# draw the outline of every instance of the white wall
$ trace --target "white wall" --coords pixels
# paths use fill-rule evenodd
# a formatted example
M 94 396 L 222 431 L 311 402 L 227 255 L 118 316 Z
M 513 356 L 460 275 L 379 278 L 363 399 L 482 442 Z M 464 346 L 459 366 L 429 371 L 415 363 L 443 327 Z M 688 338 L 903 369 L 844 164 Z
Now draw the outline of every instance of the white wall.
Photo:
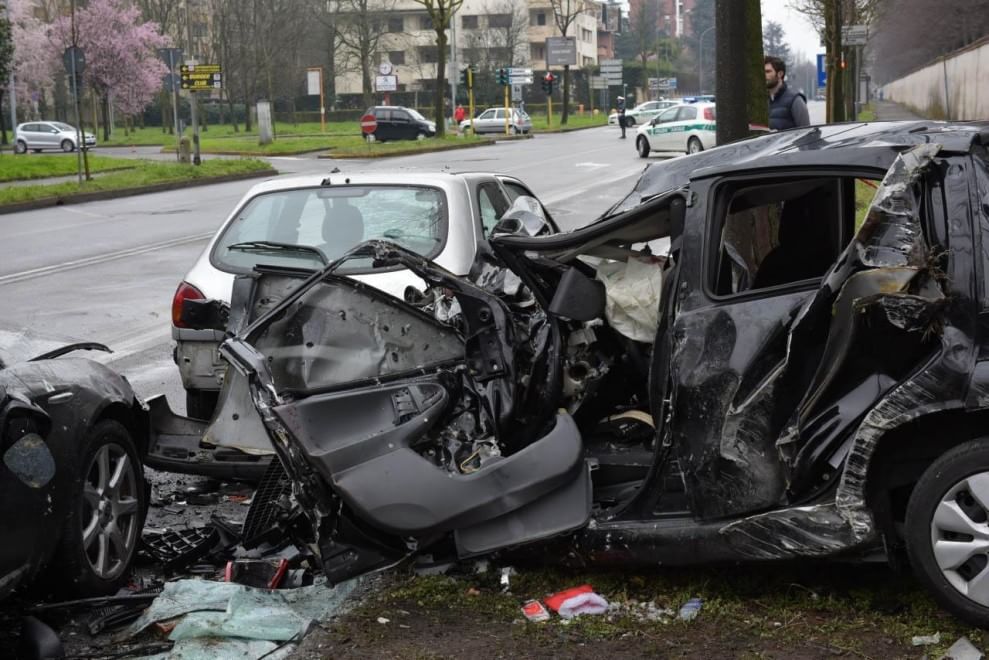
M 886 84 L 883 88 L 884 98 L 904 104 L 929 117 L 966 120 L 979 119 L 989 119 L 989 36 L 966 48 L 900 79 Z M 945 91 L 945 79 L 947 79 L 947 105 Z

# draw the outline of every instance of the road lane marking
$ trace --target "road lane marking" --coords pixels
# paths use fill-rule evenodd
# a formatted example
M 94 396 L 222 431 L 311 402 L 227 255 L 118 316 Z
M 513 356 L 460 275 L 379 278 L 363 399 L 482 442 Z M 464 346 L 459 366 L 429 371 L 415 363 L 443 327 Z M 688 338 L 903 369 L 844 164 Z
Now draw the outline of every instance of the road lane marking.
M 126 258 L 138 255 L 207 240 L 213 236 L 215 232 L 209 232 L 141 246 L 81 259 L 69 261 L 10 274 L 0 277 L 0 285 L 16 283 L 29 279 Z

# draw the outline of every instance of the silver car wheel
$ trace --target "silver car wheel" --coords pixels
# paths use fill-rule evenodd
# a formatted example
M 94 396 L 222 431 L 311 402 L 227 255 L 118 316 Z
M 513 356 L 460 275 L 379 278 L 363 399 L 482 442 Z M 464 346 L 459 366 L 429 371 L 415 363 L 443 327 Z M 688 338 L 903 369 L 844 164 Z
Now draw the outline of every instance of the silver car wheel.
M 103 579 L 111 580 L 119 576 L 125 568 L 138 537 L 140 517 L 140 508 L 137 489 L 138 482 L 134 465 L 125 449 L 117 444 L 108 442 L 97 450 L 84 474 L 82 513 L 82 547 L 94 574 Z
M 967 477 L 950 488 L 935 507 L 930 526 L 933 556 L 945 579 L 962 595 L 983 606 L 989 606 L 989 472 L 982 472 Z
M 698 153 L 703 150 L 702 144 L 700 142 L 696 137 L 693 137 L 688 140 L 687 149 L 687 154 L 693 154 Z

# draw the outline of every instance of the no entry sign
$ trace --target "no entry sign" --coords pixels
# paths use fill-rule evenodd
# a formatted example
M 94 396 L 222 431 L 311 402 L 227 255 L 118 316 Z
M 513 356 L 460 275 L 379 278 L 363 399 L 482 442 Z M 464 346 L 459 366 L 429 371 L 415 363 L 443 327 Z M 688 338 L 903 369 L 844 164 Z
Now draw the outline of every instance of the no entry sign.
M 377 124 L 375 116 L 371 114 L 367 114 L 362 116 L 360 121 L 361 129 L 364 134 L 371 134 L 376 130 Z

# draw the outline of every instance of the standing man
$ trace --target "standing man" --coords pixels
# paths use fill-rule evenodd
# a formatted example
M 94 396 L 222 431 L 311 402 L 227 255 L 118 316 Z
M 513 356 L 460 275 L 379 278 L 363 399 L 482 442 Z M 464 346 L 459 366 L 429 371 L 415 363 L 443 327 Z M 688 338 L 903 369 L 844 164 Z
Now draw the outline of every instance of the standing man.
M 620 139 L 626 139 L 626 125 L 625 121 L 626 107 L 624 96 L 617 96 L 617 106 L 618 122 L 621 129 L 621 134 Z
M 771 130 L 780 130 L 809 125 L 810 121 L 805 96 L 800 92 L 789 88 L 785 81 L 786 73 L 786 65 L 780 58 L 773 56 L 765 56 L 764 63 L 767 89 L 769 90 L 769 126 Z

